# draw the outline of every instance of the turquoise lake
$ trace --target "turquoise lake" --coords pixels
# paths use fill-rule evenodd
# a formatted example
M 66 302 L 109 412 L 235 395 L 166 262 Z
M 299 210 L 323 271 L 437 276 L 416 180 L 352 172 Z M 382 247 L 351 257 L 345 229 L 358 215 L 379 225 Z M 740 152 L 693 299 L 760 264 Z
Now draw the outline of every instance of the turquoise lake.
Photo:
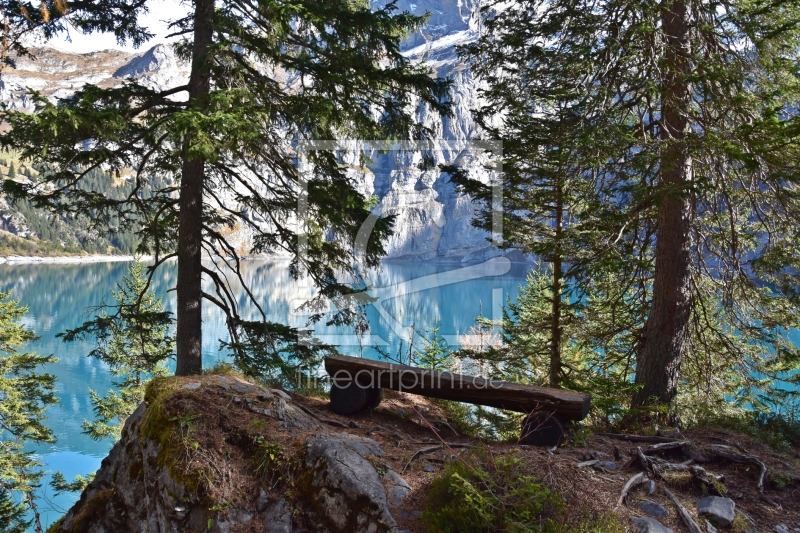
M 111 291 L 127 271 L 128 262 L 78 264 L 36 264 L 0 265 L 0 291 L 12 290 L 12 297 L 30 308 L 24 320 L 41 338 L 27 347 L 27 351 L 58 356 L 59 362 L 46 369 L 57 376 L 60 403 L 49 410 L 48 424 L 58 437 L 58 443 L 35 449 L 50 472 L 61 471 L 68 478 L 95 471 L 110 448 L 110 442 L 95 442 L 81 433 L 81 422 L 92 417 L 89 388 L 103 393 L 112 386 L 107 366 L 87 356 L 93 344 L 77 342 L 66 344 L 55 335 L 92 317 L 92 307 L 113 302 Z M 480 265 L 465 268 L 458 265 L 427 263 L 384 263 L 380 271 L 365 274 L 376 302 L 367 309 L 371 338 L 361 339 L 361 345 L 377 344 L 395 354 L 412 328 L 423 331 L 439 319 L 441 332 L 452 346 L 458 344 L 458 336 L 467 332 L 481 312 L 488 317 L 499 317 L 502 304 L 509 298 L 515 298 L 530 266 L 497 259 Z M 244 276 L 270 320 L 304 327 L 308 317 L 293 311 L 313 293 L 307 283 L 292 280 L 288 273 L 288 263 L 280 261 L 250 261 L 244 263 Z M 228 338 L 222 317 L 210 304 L 204 303 L 203 366 L 210 367 L 227 356 L 220 351 L 218 339 Z M 339 345 L 341 353 L 357 356 L 361 351 L 358 338 L 347 328 L 332 328 L 319 324 L 313 327 L 316 336 L 326 343 Z M 46 484 L 43 488 L 44 501 L 40 506 L 45 527 L 59 518 L 77 499 L 77 495 L 61 495 L 54 498 Z M 168 264 L 160 269 L 154 280 L 154 288 L 170 307 L 175 293 L 165 293 L 176 281 L 176 266 Z M 375 356 L 366 349 L 364 356 Z

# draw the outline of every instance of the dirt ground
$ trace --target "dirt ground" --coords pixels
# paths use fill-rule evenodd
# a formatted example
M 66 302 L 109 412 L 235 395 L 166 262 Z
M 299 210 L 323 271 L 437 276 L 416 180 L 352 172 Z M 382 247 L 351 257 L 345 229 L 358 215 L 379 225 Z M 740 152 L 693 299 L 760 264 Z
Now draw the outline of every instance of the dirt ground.
M 304 441 L 312 431 L 281 432 L 259 420 L 260 416 L 249 411 L 242 402 L 233 402 L 229 392 L 216 387 L 205 387 L 191 394 L 180 394 L 169 407 L 169 415 L 180 417 L 192 412 L 195 417 L 190 440 L 199 443 L 195 450 L 187 450 L 186 471 L 201 472 L 199 481 L 215 501 L 226 501 L 248 507 L 263 486 L 282 493 L 298 491 L 291 473 L 291 457 L 302 457 Z M 442 440 L 454 444 L 480 444 L 476 440 L 456 433 L 447 425 L 444 411 L 435 403 L 423 397 L 387 390 L 381 405 L 372 412 L 352 417 L 335 415 L 326 400 L 296 395 L 291 398 L 331 431 L 348 433 L 371 438 L 379 442 L 385 453 L 384 460 L 412 486 L 413 492 L 394 513 L 401 529 L 424 533 L 425 529 L 419 514 L 425 505 L 432 481 L 441 474 L 446 462 L 466 448 L 452 447 L 430 453 L 414 454 L 440 444 Z M 534 476 L 565 499 L 568 509 L 575 514 L 616 512 L 628 526 L 627 516 L 642 514 L 634 506 L 638 500 L 649 498 L 669 509 L 672 517 L 660 521 L 677 532 L 688 531 L 675 513 L 675 508 L 660 488 L 649 497 L 641 488 L 631 492 L 626 504 L 617 506 L 623 484 L 642 469 L 632 458 L 637 446 L 648 447 L 649 443 L 633 443 L 602 435 L 594 435 L 587 438 L 585 447 L 568 445 L 554 450 L 504 443 L 485 443 L 493 455 L 516 452 L 525 465 L 522 473 Z M 724 430 L 707 429 L 685 430 L 684 435 L 700 453 L 693 455 L 708 472 L 723 476 L 728 495 L 753 522 L 740 531 L 773 532 L 773 525 L 784 524 L 790 532 L 800 527 L 800 454 L 779 454 L 754 438 Z M 759 457 L 768 466 L 766 489 L 762 495 L 756 487 L 759 471 L 758 467 L 715 460 L 706 462 L 702 450 L 713 444 L 731 445 Z M 271 472 L 253 476 L 253 445 L 260 434 L 283 447 L 285 456 Z M 691 483 L 666 483 L 658 479 L 657 486 L 668 486 L 690 512 L 694 512 L 694 502 L 705 494 Z M 590 457 L 593 452 L 600 452 L 618 464 L 615 470 L 576 466 Z M 661 456 L 676 463 L 688 459 L 679 451 L 673 455 Z M 786 486 L 778 488 L 776 479 Z

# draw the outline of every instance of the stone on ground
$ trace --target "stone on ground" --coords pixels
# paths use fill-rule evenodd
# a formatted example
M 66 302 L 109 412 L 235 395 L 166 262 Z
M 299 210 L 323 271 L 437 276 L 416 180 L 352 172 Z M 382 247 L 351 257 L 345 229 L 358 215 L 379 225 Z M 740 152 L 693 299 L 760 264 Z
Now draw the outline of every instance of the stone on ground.
M 649 500 L 643 500 L 636 503 L 639 510 L 648 515 L 655 518 L 666 518 L 670 516 L 669 511 L 664 507 L 656 502 Z
M 706 518 L 711 521 L 714 525 L 721 527 L 727 527 L 732 523 L 735 517 L 735 502 L 729 498 L 714 496 L 710 496 L 697 501 L 696 504 L 698 515 Z
M 653 518 L 632 516 L 630 519 L 638 533 L 672 533 L 672 529 L 668 528 Z

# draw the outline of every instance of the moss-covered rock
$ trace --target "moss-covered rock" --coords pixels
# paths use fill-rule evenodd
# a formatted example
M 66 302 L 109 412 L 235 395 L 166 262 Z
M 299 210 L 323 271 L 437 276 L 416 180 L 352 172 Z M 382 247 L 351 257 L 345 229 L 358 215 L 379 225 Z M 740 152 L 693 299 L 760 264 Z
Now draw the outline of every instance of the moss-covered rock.
M 267 389 L 236 376 L 208 375 L 194 378 L 162 378 L 151 381 L 143 403 L 126 422 L 122 435 L 77 503 L 48 533 L 159 533 L 200 532 L 221 533 L 243 527 L 248 531 L 267 531 L 278 514 L 290 526 L 318 530 L 322 523 L 328 531 L 396 532 L 397 526 L 389 510 L 385 489 L 372 461 L 384 453 L 375 441 L 359 437 L 328 434 L 315 417 L 298 407 L 285 392 Z

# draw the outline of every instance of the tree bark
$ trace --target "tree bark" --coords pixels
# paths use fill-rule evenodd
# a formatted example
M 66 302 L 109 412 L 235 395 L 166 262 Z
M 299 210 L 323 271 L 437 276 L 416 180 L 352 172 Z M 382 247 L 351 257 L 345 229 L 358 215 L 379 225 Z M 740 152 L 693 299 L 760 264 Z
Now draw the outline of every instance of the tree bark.
M 202 293 L 202 221 L 204 174 L 204 158 L 189 151 L 193 141 L 191 131 L 184 140 L 182 174 L 179 205 L 178 266 L 177 293 L 177 330 L 176 334 L 177 354 L 176 375 L 194 375 L 202 372 L 202 317 L 201 313 Z M 195 0 L 194 35 L 191 70 L 189 84 L 189 106 L 193 109 L 205 109 L 210 92 L 210 74 L 208 66 L 208 50 L 213 38 L 213 0 Z
M 561 247 L 563 214 L 563 193 L 562 184 L 560 178 L 556 187 L 555 220 L 555 250 L 552 260 L 553 276 L 551 310 L 551 325 L 549 383 L 551 387 L 560 388 L 562 380 L 561 353 L 562 327 L 561 323 L 562 261 L 562 251 Z
M 661 195 L 657 223 L 654 282 L 652 306 L 645 325 L 643 337 L 637 355 L 637 369 L 635 382 L 644 386 L 634 394 L 633 407 L 668 403 L 675 397 L 682 356 L 686 345 L 691 303 L 690 271 L 691 259 L 691 207 L 688 186 L 692 179 L 692 159 L 684 140 L 690 127 L 688 112 L 691 101 L 691 88 L 687 78 L 691 74 L 690 11 L 686 0 L 662 0 L 661 9 L 662 28 L 665 38 L 665 74 L 663 90 L 661 136 L 663 144 L 660 168 L 661 174 Z

